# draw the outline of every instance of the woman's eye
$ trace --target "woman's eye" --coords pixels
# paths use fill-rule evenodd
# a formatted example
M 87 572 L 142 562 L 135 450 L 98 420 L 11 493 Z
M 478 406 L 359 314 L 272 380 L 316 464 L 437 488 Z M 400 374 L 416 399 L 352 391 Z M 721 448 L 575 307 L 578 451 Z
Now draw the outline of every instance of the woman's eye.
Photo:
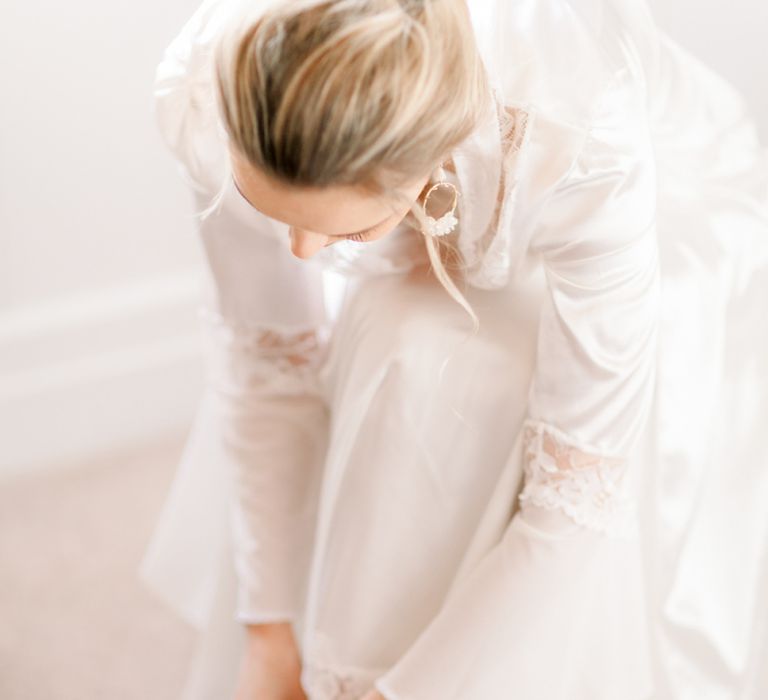
M 371 239 L 372 235 L 383 229 L 390 220 L 388 219 L 373 227 L 365 231 L 358 233 L 345 236 L 346 240 L 362 241 L 366 241 Z

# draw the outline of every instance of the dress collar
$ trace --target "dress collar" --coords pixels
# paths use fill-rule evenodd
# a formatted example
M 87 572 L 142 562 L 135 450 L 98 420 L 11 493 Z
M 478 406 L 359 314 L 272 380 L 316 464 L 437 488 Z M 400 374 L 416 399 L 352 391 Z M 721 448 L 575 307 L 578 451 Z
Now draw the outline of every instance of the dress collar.
M 495 96 L 491 93 L 485 115 L 474 131 L 451 154 L 455 167 L 461 193 L 459 213 L 461 217 L 460 246 L 465 254 L 475 250 L 477 242 L 482 238 L 492 222 L 497 203 L 502 161 L 500 128 Z

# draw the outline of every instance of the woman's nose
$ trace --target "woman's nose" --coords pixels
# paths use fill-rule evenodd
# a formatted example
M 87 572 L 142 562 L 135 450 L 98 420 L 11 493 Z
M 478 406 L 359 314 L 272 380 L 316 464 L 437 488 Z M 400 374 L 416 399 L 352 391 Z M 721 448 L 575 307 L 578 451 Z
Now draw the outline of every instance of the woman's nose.
M 293 227 L 289 227 L 290 246 L 293 254 L 298 258 L 305 259 L 312 257 L 321 249 L 333 241 L 327 236 L 320 234 Z

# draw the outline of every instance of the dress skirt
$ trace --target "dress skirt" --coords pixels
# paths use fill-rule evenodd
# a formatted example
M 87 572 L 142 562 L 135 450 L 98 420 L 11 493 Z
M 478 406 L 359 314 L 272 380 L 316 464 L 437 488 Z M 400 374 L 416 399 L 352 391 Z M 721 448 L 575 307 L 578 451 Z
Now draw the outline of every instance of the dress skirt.
M 307 652 L 306 687 L 317 688 L 316 698 L 358 698 L 392 665 L 435 615 L 452 585 L 500 479 L 515 482 L 501 517 L 506 516 L 522 478 L 522 460 L 510 460 L 525 412 L 535 350 L 537 310 L 544 291 L 543 277 L 532 274 L 505 291 L 471 291 L 468 297 L 480 320 L 480 332 L 472 336 L 469 317 L 443 290 L 432 275 L 417 269 L 409 275 L 367 278 L 347 296 L 323 374 L 332 420 L 321 497 L 319 520 L 327 529 L 317 533 L 303 636 Z
M 467 290 L 467 296 L 481 323 L 474 335 L 468 314 L 451 299 L 429 271 L 420 266 L 409 272 L 346 280 L 320 376 L 329 408 L 328 440 L 307 472 L 317 471 L 318 529 L 302 617 L 294 630 L 303 653 L 314 662 L 306 665 L 304 678 L 310 700 L 360 697 L 386 668 L 394 663 L 436 612 L 454 580 L 499 481 L 521 485 L 522 460 L 509 460 L 526 410 L 526 398 L 533 367 L 538 309 L 544 292 L 544 277 L 533 268 L 505 291 Z M 236 585 L 227 526 L 227 488 L 217 470 L 215 438 L 208 427 L 209 398 L 204 396 L 161 518 L 142 565 L 142 578 L 202 632 L 182 700 L 219 700 L 232 695 L 243 637 L 242 624 L 234 620 Z M 200 613 L 203 599 L 211 601 L 204 617 Z M 192 514 L 210 513 L 203 523 Z

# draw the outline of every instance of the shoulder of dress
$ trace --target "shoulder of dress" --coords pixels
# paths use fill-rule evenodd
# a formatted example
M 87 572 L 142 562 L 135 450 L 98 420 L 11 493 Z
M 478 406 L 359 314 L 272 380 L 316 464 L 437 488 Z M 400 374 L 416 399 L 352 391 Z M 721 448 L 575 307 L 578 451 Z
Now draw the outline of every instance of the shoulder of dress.
M 625 27 L 619 13 L 610 10 L 607 0 L 585 0 L 577 2 L 566 0 L 493 0 L 487 3 L 470 3 L 470 10 L 479 48 L 495 91 L 504 104 L 546 114 L 552 120 L 578 128 L 587 126 L 603 94 L 625 67 L 627 62 Z

